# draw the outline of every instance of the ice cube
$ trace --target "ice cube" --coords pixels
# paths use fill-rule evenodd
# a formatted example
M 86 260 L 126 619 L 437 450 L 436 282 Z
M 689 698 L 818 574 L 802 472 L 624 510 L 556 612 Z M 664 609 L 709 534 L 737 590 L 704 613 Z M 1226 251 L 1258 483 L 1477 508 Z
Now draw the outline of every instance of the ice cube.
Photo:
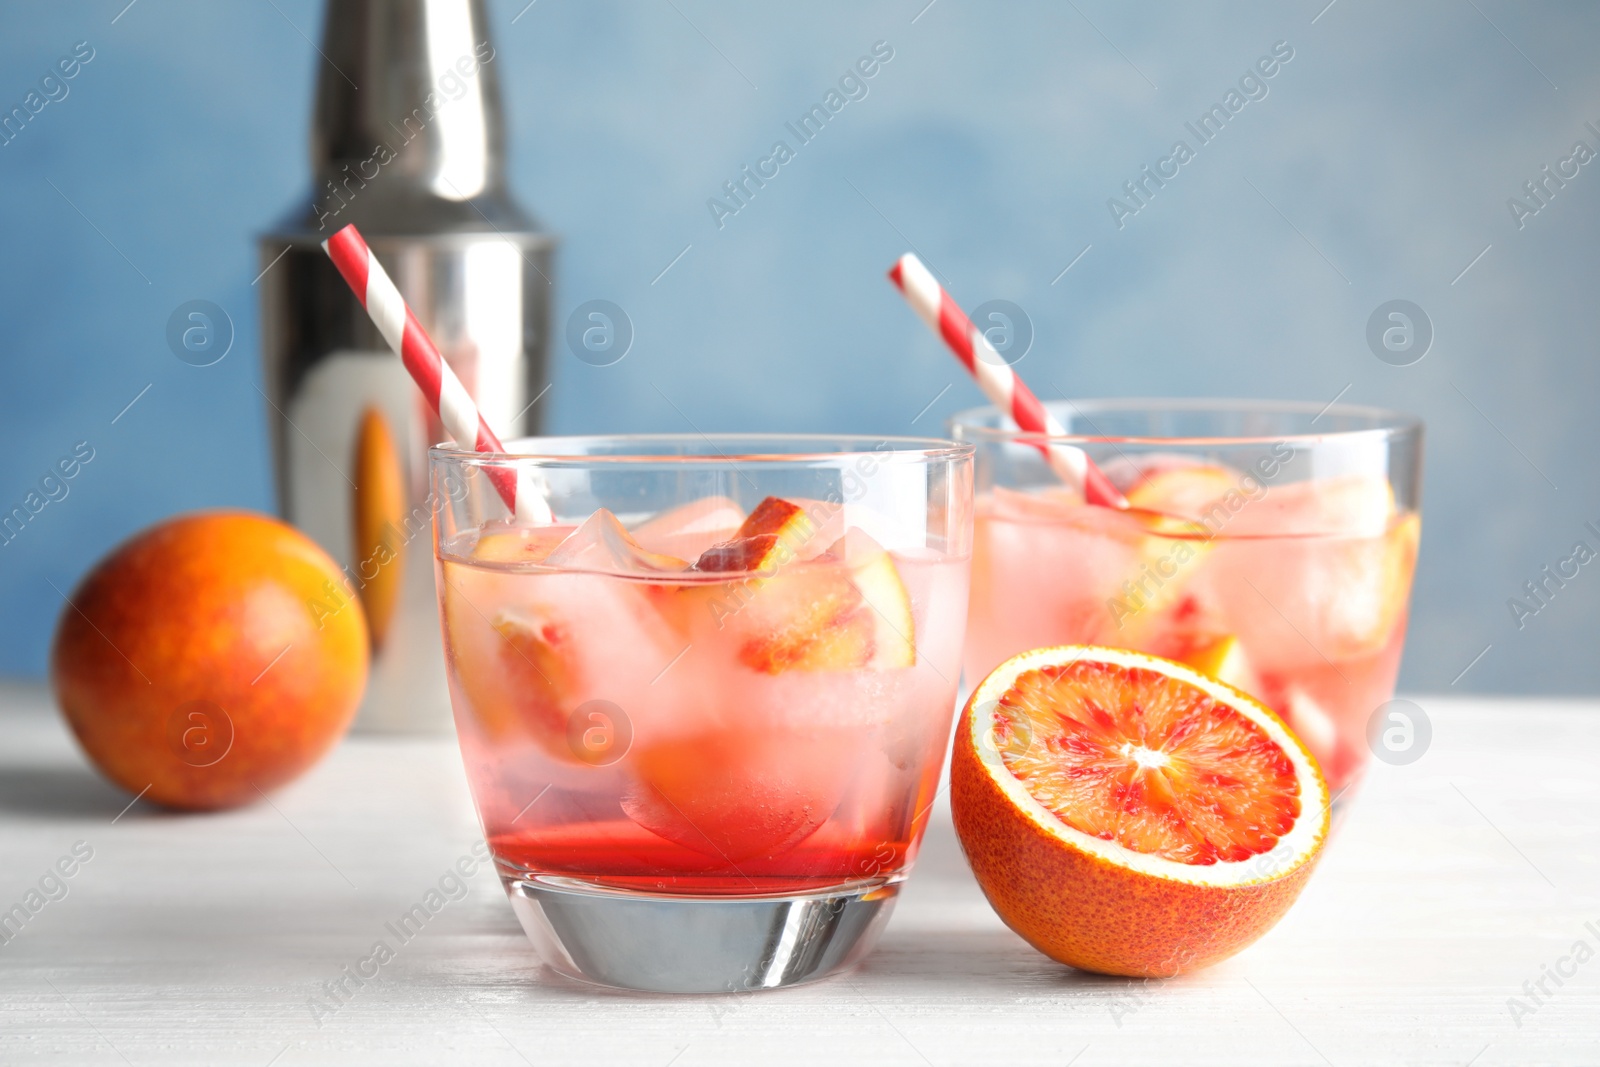
M 1011 521 L 1048 521 L 1070 518 L 1079 513 L 1084 504 L 1082 495 L 1065 487 L 1051 486 L 1029 491 L 1022 491 L 999 487 L 992 489 L 987 502 L 987 509 L 994 518 Z
M 1264 495 L 1243 505 L 1224 527 L 1226 536 L 1337 535 L 1351 537 L 1378 537 L 1388 531 L 1396 512 L 1396 502 L 1388 480 L 1380 476 L 1352 474 L 1269 486 Z
M 691 560 L 696 559 L 714 544 L 730 539 L 745 518 L 745 513 L 736 502 L 723 495 L 703 498 L 662 512 L 632 530 L 633 539 L 648 551 Z
M 648 551 L 635 540 L 614 514 L 606 508 L 596 510 L 551 552 L 544 562 L 553 567 L 630 575 L 634 574 L 655 575 L 687 570 L 689 562 L 677 557 Z
M 926 488 L 921 488 L 921 495 L 913 498 L 908 496 L 899 501 L 879 500 L 879 507 L 863 502 L 849 501 L 843 506 L 843 523 L 845 529 L 863 532 L 884 549 L 896 551 L 922 547 L 927 542 L 928 530 Z
M 1320 704 L 1307 694 L 1297 689 L 1291 689 L 1289 693 L 1286 719 L 1293 730 L 1323 768 L 1331 770 L 1339 740 L 1337 727 L 1333 718 Z
M 1417 549 L 1419 522 L 1413 512 L 1401 518 L 1385 535 L 1374 537 L 1336 536 L 1300 536 L 1218 539 L 1205 569 L 1207 581 L 1242 642 L 1270 659 L 1274 670 L 1311 669 L 1373 655 L 1386 646 L 1403 620 Z
M 622 809 L 640 826 L 683 847 L 732 865 L 757 857 L 775 857 L 789 851 L 821 827 L 837 807 L 859 758 L 859 746 L 851 746 L 843 735 L 810 730 L 784 730 L 757 716 L 754 721 L 638 746 L 629 756 L 639 780 L 622 798 Z

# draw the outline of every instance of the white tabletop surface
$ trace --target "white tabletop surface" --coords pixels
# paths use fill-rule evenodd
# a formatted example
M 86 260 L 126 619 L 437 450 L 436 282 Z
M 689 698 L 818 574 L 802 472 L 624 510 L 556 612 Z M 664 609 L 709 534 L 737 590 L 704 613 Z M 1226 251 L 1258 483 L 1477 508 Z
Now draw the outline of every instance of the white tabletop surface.
M 1145 1064 L 1598 1064 L 1600 1047 L 1600 704 L 1416 698 L 1434 723 L 1431 748 L 1409 767 L 1377 766 L 1300 901 L 1277 928 L 1247 952 L 1206 972 L 1162 983 L 1096 977 L 1053 964 L 1005 929 L 968 875 L 945 812 L 935 820 L 920 862 L 880 945 L 855 974 L 792 990 L 720 997 L 626 996 L 575 985 L 542 969 L 487 868 L 339 1012 L 316 1020 L 309 1004 L 474 844 L 476 828 L 453 740 L 351 737 L 308 776 L 266 802 L 232 813 L 185 817 L 134 802 L 88 770 L 38 687 L 0 684 L 0 911 L 10 909 L 75 845 L 93 856 L 0 952 L 0 1063 L 265 1064 L 711 1064 Z

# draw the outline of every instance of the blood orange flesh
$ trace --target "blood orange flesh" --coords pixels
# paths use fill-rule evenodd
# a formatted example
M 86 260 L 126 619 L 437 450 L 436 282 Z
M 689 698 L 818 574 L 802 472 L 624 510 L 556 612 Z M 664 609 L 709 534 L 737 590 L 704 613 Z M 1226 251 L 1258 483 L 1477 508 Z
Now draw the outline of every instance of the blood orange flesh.
M 1241 861 L 1272 850 L 1297 821 L 1302 809 L 1297 771 L 1282 748 L 1248 717 L 1189 682 L 1145 668 L 1082 660 L 1036 668 L 1020 674 L 993 707 L 995 739 L 1006 767 L 1032 797 L 1072 828 L 1137 852 L 1191 865 Z
M 1059 962 L 1102 973 L 1144 977 L 1169 976 L 1209 965 L 1237 953 L 1272 927 L 1299 895 L 1321 852 L 1329 820 L 1327 787 L 1312 757 L 1278 717 L 1247 694 L 1181 663 L 1126 650 L 1064 645 L 1025 652 L 1000 665 L 975 688 L 962 717 L 952 757 L 949 791 L 955 827 L 975 877 L 1002 920 L 1038 949 Z

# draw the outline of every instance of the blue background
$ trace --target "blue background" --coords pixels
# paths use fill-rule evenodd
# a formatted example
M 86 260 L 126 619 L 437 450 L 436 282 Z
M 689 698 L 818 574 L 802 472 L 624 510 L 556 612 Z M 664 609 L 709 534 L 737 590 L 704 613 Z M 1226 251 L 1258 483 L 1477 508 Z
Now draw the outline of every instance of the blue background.
M 1428 422 L 1425 533 L 1403 684 L 1412 689 L 1592 693 L 1600 691 L 1600 565 L 1590 565 L 1519 632 L 1505 602 L 1599 523 L 1595 270 L 1600 162 L 1586 166 L 1519 230 L 1506 201 L 1600 122 L 1600 8 L 1582 4 L 1311 2 L 1187 6 L 954 0 L 743 6 L 697 1 L 493 0 L 491 7 L 517 196 L 563 237 L 555 321 L 591 298 L 625 307 L 638 336 L 616 366 L 587 366 L 556 341 L 549 414 L 552 431 L 797 429 L 926 432 L 980 397 L 882 279 L 896 255 L 914 246 L 968 307 L 1001 298 L 1025 308 L 1037 336 L 1020 369 L 1043 395 L 1249 395 L 1378 404 L 1420 412 Z M 18 505 L 50 465 L 87 439 L 96 457 L 0 554 L 0 672 L 39 673 L 63 592 L 113 543 L 168 513 L 204 506 L 271 507 L 259 369 L 255 237 L 302 196 L 321 7 L 316 0 L 89 0 L 0 7 L 0 110 L 10 110 L 80 40 L 97 56 L 0 156 L 1 510 Z M 750 204 L 718 230 L 705 202 L 776 139 L 880 39 L 894 59 Z M 1119 231 L 1106 202 L 1177 139 L 1280 39 L 1295 55 L 1230 125 Z M 164 342 L 168 315 L 193 298 L 222 304 L 238 330 L 231 354 L 210 368 L 180 363 Z M 1369 315 L 1395 297 L 1421 304 L 1437 332 L 1427 357 L 1406 368 L 1381 363 L 1364 340 Z

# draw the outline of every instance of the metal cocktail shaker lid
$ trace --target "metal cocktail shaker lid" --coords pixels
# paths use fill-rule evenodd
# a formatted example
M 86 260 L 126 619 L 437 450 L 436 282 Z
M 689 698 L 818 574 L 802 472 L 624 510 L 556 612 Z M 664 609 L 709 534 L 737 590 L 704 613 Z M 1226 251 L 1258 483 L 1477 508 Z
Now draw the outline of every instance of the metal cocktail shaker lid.
M 320 248 L 325 237 L 354 222 L 503 440 L 537 431 L 543 409 L 555 239 L 513 201 L 504 182 L 504 126 L 496 54 L 481 0 L 328 0 L 311 142 L 312 194 L 261 240 L 264 386 L 280 510 L 333 554 L 359 592 L 373 639 L 373 669 L 358 728 L 432 732 L 450 729 L 435 595 L 425 449 L 444 432 Z

